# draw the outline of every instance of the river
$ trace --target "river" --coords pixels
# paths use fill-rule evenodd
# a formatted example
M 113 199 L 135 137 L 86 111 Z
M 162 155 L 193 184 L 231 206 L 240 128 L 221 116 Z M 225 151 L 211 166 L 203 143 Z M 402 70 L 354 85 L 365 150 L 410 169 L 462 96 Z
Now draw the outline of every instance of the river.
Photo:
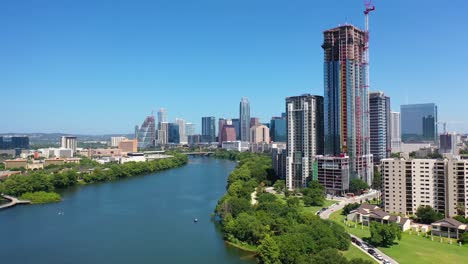
M 236 163 L 209 158 L 193 158 L 186 166 L 162 172 L 109 183 L 98 184 L 70 189 L 62 193 L 63 201 L 55 204 L 19 206 L 0 211 L 0 257 L 1 263 L 9 264 L 40 263 L 58 264 L 111 263 L 255 263 L 246 253 L 226 245 L 222 239 L 222 235 L 211 219 L 211 215 L 218 200 L 224 193 L 228 174 L 234 169 Z M 196 217 L 200 222 L 194 223 Z

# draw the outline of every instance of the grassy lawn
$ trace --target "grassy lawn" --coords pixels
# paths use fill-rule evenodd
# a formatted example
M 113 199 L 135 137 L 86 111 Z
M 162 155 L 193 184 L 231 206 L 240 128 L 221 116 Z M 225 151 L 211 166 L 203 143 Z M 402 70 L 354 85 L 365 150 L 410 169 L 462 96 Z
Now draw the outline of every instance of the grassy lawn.
M 370 257 L 366 254 L 354 246 L 352 245 L 350 245 L 349 249 L 346 251 L 341 251 L 342 254 L 349 260 L 351 260 L 355 258 L 360 258 L 366 260 L 372 261 L 374 263 L 379 263 L 374 260 L 374 259 Z
M 389 248 L 378 248 L 382 251 L 402 264 L 409 263 L 432 263 L 436 264 L 447 263 L 466 263 L 468 259 L 468 246 L 461 247 L 455 244 L 451 245 L 446 240 L 442 243 L 440 243 L 438 238 L 434 237 L 434 242 L 429 238 L 418 236 L 414 234 L 404 233 L 401 240 L 395 245 Z M 364 229 L 345 226 L 343 221 L 345 217 L 341 215 L 341 210 L 331 214 L 330 220 L 335 221 L 345 227 L 348 232 L 361 238 L 365 238 L 370 236 L 368 228 L 364 226 Z
M 306 206 L 303 208 L 307 211 L 311 212 L 315 214 L 317 212 L 321 209 L 325 207 L 328 207 L 332 205 L 333 204 L 337 203 L 339 201 L 329 200 L 325 200 L 325 202 L 323 206 Z

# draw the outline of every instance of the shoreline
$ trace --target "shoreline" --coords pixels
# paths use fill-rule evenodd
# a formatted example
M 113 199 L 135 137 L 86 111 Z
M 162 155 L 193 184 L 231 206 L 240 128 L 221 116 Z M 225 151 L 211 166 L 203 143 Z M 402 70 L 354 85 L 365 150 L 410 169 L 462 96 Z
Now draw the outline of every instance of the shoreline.
M 243 245 L 242 245 L 232 242 L 225 240 L 224 239 L 225 244 L 226 244 L 233 247 L 246 252 L 254 254 L 251 256 L 254 257 L 255 257 L 256 253 L 257 255 L 257 250 L 251 249 Z

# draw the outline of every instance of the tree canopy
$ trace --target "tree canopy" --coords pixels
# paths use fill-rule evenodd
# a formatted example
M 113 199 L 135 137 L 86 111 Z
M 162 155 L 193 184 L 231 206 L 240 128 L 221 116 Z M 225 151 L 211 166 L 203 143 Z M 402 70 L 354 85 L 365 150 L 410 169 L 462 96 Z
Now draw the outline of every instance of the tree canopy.
M 428 206 L 420 206 L 417 210 L 416 215 L 419 222 L 425 224 L 431 224 L 435 222 L 444 218 L 444 215 L 435 211 L 432 207 Z

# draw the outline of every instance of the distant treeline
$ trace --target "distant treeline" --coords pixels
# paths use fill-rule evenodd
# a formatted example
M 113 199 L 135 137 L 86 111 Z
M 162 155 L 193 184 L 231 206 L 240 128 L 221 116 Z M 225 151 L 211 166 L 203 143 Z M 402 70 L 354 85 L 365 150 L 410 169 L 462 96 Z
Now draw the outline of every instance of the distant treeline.
M 98 166 L 91 172 L 80 173 L 74 168 L 65 168 L 59 172 L 53 173 L 49 173 L 46 171 L 41 171 L 31 172 L 27 175 L 13 175 L 0 183 L 0 193 L 3 193 L 18 197 L 26 193 L 45 191 L 46 192 L 52 192 L 57 189 L 63 189 L 78 184 L 79 179 L 86 183 L 91 183 L 111 181 L 129 177 L 151 173 L 177 167 L 184 165 L 189 161 L 186 155 L 175 154 L 173 158 L 155 160 L 147 162 L 130 162 L 123 164 L 113 164 L 106 166 Z

